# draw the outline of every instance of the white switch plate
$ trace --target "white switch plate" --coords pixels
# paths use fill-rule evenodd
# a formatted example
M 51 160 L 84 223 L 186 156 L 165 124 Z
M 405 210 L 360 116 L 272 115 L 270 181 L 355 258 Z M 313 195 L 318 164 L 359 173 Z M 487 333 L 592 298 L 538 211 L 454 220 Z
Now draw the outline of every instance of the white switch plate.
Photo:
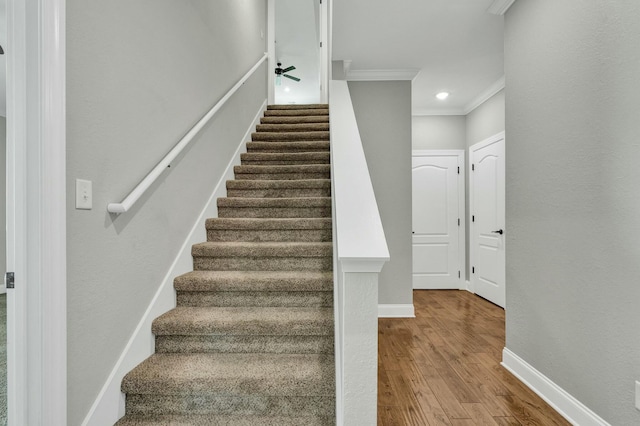
M 76 209 L 88 210 L 92 209 L 92 182 L 87 180 L 76 179 Z
M 635 384 L 635 405 L 638 410 L 640 410 L 640 381 L 636 381 Z

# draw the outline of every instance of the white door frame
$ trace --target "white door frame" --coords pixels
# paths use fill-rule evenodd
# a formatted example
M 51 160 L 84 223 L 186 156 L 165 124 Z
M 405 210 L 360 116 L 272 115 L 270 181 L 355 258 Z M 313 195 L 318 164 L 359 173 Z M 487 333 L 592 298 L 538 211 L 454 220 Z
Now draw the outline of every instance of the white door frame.
M 475 255 L 474 247 L 476 243 L 475 235 L 473 231 L 474 225 L 472 220 L 474 204 L 473 199 L 474 194 L 473 189 L 473 185 L 471 181 L 473 179 L 472 168 L 472 151 L 485 147 L 505 138 L 505 131 L 503 131 L 486 139 L 470 146 L 469 149 L 469 160 L 468 164 L 469 182 L 469 206 L 468 219 L 470 226 L 470 238 L 469 255 L 470 265 L 474 265 Z M 470 274 L 469 279 L 469 291 L 475 294 L 475 278 L 473 274 Z M 506 279 L 505 281 L 505 292 L 506 290 Z M 503 244 L 505 239 L 507 238 L 503 238 Z M 505 309 L 506 307 L 506 301 L 505 303 Z
M 8 413 L 10 425 L 67 425 L 66 310 L 66 194 L 65 33 L 65 0 L 8 0 L 7 7 L 7 269 L 15 273 L 15 289 L 8 289 L 8 366 Z
M 329 82 L 331 77 L 330 56 L 330 38 L 332 21 L 331 20 L 330 7 L 331 0 L 323 0 L 320 5 L 320 37 L 322 45 L 320 49 L 320 95 L 321 103 L 328 103 Z M 275 104 L 275 98 L 274 75 L 272 72 L 276 67 L 275 46 L 275 4 L 277 0 L 267 0 L 267 42 L 268 64 L 267 78 L 268 100 L 268 104 Z
M 458 180 L 458 208 L 460 221 L 458 242 L 459 246 L 459 256 L 458 258 L 460 274 L 459 280 L 460 282 L 460 289 L 466 289 L 466 226 L 464 218 L 466 210 L 465 211 L 466 202 L 465 198 L 466 190 L 465 167 L 465 150 L 412 150 L 412 157 L 429 156 L 427 157 L 440 156 L 457 156 L 459 169 Z
M 275 4 L 276 0 L 267 0 L 267 47 L 268 59 L 267 82 L 268 104 L 273 105 L 275 102 L 275 87 L 273 70 L 276 68 L 275 47 Z

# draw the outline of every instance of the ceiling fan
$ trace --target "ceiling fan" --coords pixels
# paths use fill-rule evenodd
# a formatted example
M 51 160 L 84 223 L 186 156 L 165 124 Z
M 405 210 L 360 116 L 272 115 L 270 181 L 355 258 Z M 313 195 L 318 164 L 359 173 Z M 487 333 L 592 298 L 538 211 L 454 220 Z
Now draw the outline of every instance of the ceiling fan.
M 290 66 L 284 69 L 280 66 L 283 65 L 279 62 L 278 61 L 276 69 L 275 67 L 276 81 L 276 85 L 281 85 L 281 80 L 282 76 L 286 77 L 297 82 L 301 81 L 299 78 L 286 74 L 288 72 L 296 69 L 296 67 L 294 66 Z

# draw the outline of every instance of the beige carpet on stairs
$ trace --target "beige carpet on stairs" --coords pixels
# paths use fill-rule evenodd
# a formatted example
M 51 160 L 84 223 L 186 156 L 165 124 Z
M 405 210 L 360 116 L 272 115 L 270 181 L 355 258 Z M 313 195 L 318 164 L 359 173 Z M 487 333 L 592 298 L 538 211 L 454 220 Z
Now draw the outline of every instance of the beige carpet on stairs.
M 177 307 L 156 319 L 151 327 L 156 339 L 156 353 L 128 373 L 122 381 L 122 390 L 126 395 L 126 414 L 116 425 L 326 426 L 335 424 L 335 392 L 332 235 L 328 105 L 270 105 L 235 169 L 235 180 L 227 182 L 227 197 L 218 199 L 218 217 L 206 220 L 207 241 L 192 247 L 194 270 L 175 279 Z

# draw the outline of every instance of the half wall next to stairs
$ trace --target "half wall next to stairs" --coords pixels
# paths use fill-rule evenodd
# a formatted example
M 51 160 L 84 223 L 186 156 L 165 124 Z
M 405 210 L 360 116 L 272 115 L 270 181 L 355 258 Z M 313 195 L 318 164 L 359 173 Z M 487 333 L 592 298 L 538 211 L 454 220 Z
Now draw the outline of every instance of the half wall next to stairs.
M 156 319 L 152 325 L 156 337 L 156 353 L 123 378 L 122 389 L 127 394 L 126 415 L 117 425 L 170 424 L 213 425 L 335 425 L 335 386 L 333 304 L 333 268 L 330 183 L 328 111 L 324 105 L 291 107 L 270 106 L 242 157 L 242 165 L 234 167 L 236 180 L 227 182 L 228 197 L 218 199 L 218 217 L 206 220 L 207 241 L 192 247 L 194 271 L 176 278 L 177 307 Z

